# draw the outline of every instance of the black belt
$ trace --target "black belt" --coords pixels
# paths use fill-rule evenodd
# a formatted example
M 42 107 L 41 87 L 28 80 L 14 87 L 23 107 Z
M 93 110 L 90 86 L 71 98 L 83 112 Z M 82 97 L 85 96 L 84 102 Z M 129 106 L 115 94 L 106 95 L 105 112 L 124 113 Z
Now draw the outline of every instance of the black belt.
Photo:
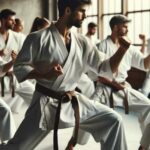
M 76 145 L 78 136 L 79 125 L 80 119 L 79 112 L 79 108 L 78 101 L 75 95 L 71 94 L 74 93 L 70 91 L 68 92 L 58 92 L 47 88 L 37 83 L 36 86 L 36 91 L 37 91 L 45 95 L 59 100 L 58 102 L 58 106 L 56 110 L 56 113 L 54 127 L 54 136 L 53 140 L 54 144 L 53 143 L 54 149 L 54 150 L 58 150 L 58 136 L 57 134 L 59 122 L 60 117 L 61 105 L 62 102 L 66 102 L 71 101 L 72 107 L 74 111 L 75 121 L 75 126 L 74 133 L 69 142 L 66 148 L 66 150 L 72 150 L 75 145 Z

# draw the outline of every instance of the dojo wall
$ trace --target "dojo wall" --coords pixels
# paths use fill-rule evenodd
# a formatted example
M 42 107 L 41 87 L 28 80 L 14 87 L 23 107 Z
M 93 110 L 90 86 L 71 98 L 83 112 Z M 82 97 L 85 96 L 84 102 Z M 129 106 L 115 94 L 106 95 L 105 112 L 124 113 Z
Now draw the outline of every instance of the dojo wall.
M 56 0 L 0 0 L 0 10 L 7 8 L 14 10 L 17 14 L 16 17 L 22 18 L 24 20 L 25 24 L 25 26 L 24 33 L 28 34 L 30 30 L 32 23 L 35 17 L 38 16 L 45 17 L 51 20 L 54 19 L 56 19 L 56 10 L 57 12 L 56 5 Z

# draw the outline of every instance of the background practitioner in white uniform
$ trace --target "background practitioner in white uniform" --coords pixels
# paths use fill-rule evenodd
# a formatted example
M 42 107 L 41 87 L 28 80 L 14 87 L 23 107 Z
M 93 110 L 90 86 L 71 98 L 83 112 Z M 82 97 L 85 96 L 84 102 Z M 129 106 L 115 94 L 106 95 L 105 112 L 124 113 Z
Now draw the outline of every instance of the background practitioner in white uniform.
M 130 67 L 135 67 L 142 70 L 150 69 L 150 55 L 148 55 L 145 59 L 143 55 L 140 51 L 136 51 L 133 47 L 130 46 L 127 52 L 124 56 L 121 62 L 117 72 L 113 79 L 106 78 L 108 79 L 111 84 L 115 83 L 120 84 L 124 89 L 125 93 L 124 94 L 123 90 L 119 90 L 114 92 L 112 92 L 112 88 L 106 83 L 106 84 L 103 83 L 107 81 L 103 77 L 103 81 L 98 82 L 97 84 L 96 91 L 92 98 L 96 100 L 97 101 L 105 103 L 107 105 L 111 104 L 110 103 L 109 101 L 111 96 L 113 97 L 114 102 L 114 106 L 121 106 L 121 108 L 124 104 L 124 100 L 125 94 L 126 93 L 127 98 L 129 107 L 129 111 L 133 111 L 138 112 L 138 116 L 139 122 L 141 126 L 143 132 L 145 128 L 148 123 L 150 123 L 150 100 L 144 95 L 138 91 L 132 88 L 126 81 L 127 75 L 128 77 L 127 72 L 132 68 Z M 128 31 L 128 22 L 130 22 L 130 20 L 125 16 L 121 15 L 117 15 L 117 16 L 112 17 L 110 21 L 110 26 L 112 31 L 111 35 L 106 38 L 106 39 L 102 41 L 97 45 L 100 51 L 106 54 L 108 58 L 112 56 L 117 50 L 119 45 L 120 45 L 118 41 L 119 37 L 124 36 L 126 36 Z
M 11 61 L 12 60 L 11 56 L 12 52 L 18 54 L 18 53 L 22 47 L 22 45 L 25 39 L 25 37 L 23 34 L 12 31 L 13 28 L 15 23 L 15 12 L 9 9 L 2 9 L 0 13 L 0 19 L 1 23 L 0 32 L 0 49 L 3 53 L 3 56 L 0 57 L 0 64 L 2 65 Z M 4 75 L 7 73 L 8 73 L 12 72 L 12 74 L 14 79 L 15 91 L 15 95 L 16 95 L 13 100 L 14 101 L 18 101 L 14 104 L 16 105 L 16 110 L 18 109 L 17 107 L 19 106 L 21 102 L 21 98 L 29 105 L 31 101 L 34 89 L 34 87 L 32 83 L 28 81 L 23 82 L 19 84 L 16 79 L 17 78 L 13 75 L 13 63 L 12 66 L 8 71 L 9 72 L 3 72 L 3 76 Z M 9 84 L 9 78 L 7 77 L 4 78 L 5 88 L 5 92 L 6 94 L 10 93 Z M 11 96 L 10 99 L 12 99 Z

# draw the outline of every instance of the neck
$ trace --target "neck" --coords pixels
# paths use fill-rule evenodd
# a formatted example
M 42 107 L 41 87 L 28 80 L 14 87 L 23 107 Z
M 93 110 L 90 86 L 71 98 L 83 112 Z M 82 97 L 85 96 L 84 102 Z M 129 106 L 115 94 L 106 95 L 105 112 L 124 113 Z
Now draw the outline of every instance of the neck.
M 1 33 L 5 41 L 9 40 L 8 39 L 9 33 L 8 31 L 10 30 L 8 30 L 2 26 L 0 29 L 0 33 Z
M 0 29 L 0 33 L 5 36 L 8 36 L 8 30 L 5 28 L 1 27 Z
M 9 33 L 8 32 L 8 30 L 2 26 L 0 29 L 0 33 L 3 34 Z
M 118 37 L 118 36 L 112 33 L 111 36 L 110 36 L 114 44 L 118 45 L 119 44 Z
M 59 19 L 56 23 L 56 25 L 55 23 L 56 27 L 61 35 L 64 37 L 67 35 L 71 27 L 72 26 L 69 26 L 67 25 L 67 21 L 63 19 Z

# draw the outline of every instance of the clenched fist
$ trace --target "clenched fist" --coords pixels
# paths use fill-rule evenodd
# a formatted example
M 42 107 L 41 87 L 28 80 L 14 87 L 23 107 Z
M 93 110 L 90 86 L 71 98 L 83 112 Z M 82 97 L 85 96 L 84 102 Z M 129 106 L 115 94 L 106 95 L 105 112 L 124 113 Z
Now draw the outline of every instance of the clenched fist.
M 55 65 L 51 66 L 50 72 L 49 70 L 48 72 L 44 74 L 44 78 L 48 79 L 52 79 L 56 78 L 62 74 L 63 74 L 63 70 L 62 66 L 58 64 L 53 64 Z
M 146 39 L 145 35 L 143 34 L 139 34 L 139 38 L 143 41 L 147 40 Z

